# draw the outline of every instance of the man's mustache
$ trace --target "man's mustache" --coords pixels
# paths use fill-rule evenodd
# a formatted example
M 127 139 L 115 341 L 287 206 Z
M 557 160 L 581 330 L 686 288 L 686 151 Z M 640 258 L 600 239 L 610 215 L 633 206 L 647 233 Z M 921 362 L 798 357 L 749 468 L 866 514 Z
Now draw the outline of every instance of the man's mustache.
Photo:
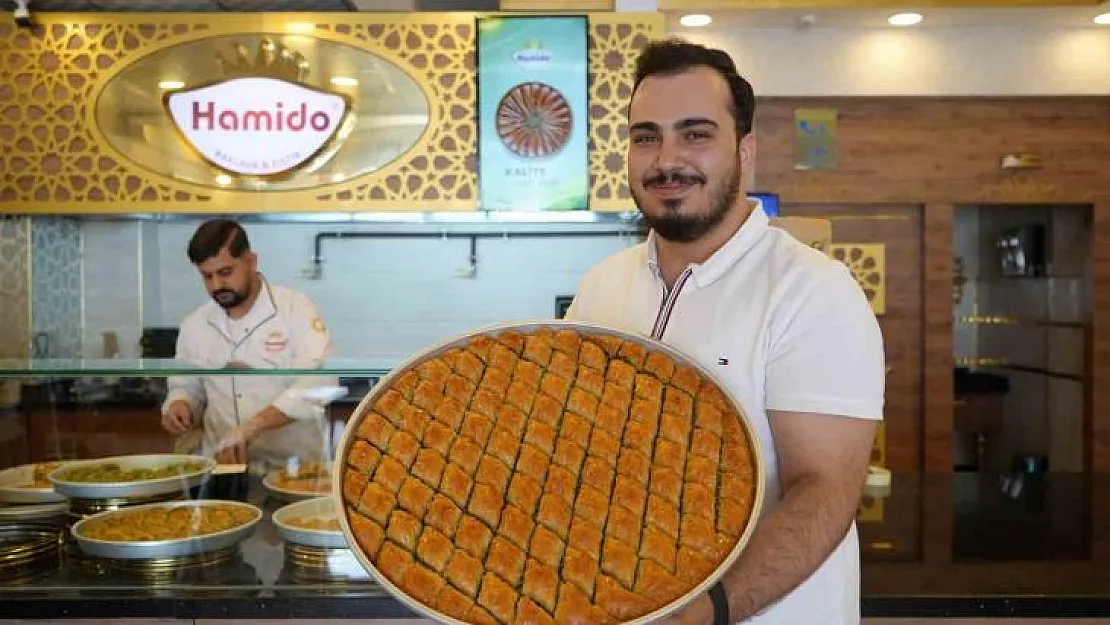
M 644 184 L 647 187 L 668 184 L 686 184 L 690 185 L 697 184 L 705 184 L 706 180 L 703 176 L 696 174 L 677 172 L 665 172 L 658 175 L 645 179 Z

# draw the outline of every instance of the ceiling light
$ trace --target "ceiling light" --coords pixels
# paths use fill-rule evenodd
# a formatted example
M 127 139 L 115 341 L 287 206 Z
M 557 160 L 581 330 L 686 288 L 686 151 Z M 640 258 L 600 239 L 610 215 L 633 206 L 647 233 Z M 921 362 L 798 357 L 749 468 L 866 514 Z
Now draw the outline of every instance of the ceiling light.
M 701 27 L 709 25 L 712 21 L 711 15 L 703 14 L 689 14 L 681 17 L 679 21 L 682 26 L 689 27 Z
M 163 80 L 158 83 L 158 88 L 165 90 L 179 89 L 184 87 L 185 83 L 183 81 L 175 80 Z
M 1093 18 L 1094 23 L 1100 25 L 1110 25 L 1110 13 L 1103 13 Z
M 356 86 L 360 83 L 357 78 L 346 76 L 335 76 L 330 79 L 331 84 L 342 87 L 352 87 Z
M 888 20 L 889 24 L 895 26 L 910 26 L 915 25 L 921 22 L 923 18 L 919 13 L 901 13 L 891 16 Z
M 306 34 L 311 33 L 315 30 L 316 26 L 314 23 L 306 22 L 291 22 L 286 24 L 286 31 L 292 33 Z
M 223 186 L 227 186 L 231 184 L 232 180 L 231 176 L 225 174 L 221 174 L 216 177 L 216 181 L 219 185 Z

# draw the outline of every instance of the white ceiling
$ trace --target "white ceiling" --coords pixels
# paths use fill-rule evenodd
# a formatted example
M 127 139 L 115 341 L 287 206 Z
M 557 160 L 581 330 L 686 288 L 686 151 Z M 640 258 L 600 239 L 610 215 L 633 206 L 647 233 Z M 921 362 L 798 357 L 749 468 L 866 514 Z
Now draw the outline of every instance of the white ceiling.
M 1092 18 L 1101 13 L 1110 12 L 1110 3 L 1098 7 L 970 8 L 957 9 L 943 8 L 916 8 L 909 6 L 902 8 L 814 10 L 796 10 L 792 9 L 737 11 L 710 13 L 715 20 L 709 26 L 695 29 L 682 27 L 678 21 L 680 13 L 667 14 L 668 31 L 674 33 L 687 33 L 702 32 L 722 34 L 726 31 L 745 28 L 759 28 L 776 29 L 801 27 L 803 15 L 810 15 L 815 18 L 810 28 L 893 28 L 886 22 L 889 15 L 910 11 L 921 13 L 925 19 L 913 29 L 1003 26 L 1050 26 L 1072 28 L 1093 27 Z M 1104 27 L 1110 34 L 1110 27 Z

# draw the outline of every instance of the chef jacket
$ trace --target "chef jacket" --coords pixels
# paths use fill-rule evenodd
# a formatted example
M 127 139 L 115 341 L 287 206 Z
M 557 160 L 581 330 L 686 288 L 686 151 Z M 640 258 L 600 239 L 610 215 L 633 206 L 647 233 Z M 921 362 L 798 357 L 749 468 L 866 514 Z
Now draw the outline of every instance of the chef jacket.
M 249 459 L 263 461 L 272 466 L 285 466 L 293 457 L 300 461 L 327 461 L 325 413 L 321 403 L 312 399 L 313 389 L 335 387 L 338 380 L 324 376 L 269 375 L 256 373 L 247 375 L 177 376 L 167 378 L 168 392 L 162 407 L 163 415 L 175 400 L 184 400 L 190 405 L 194 419 L 203 414 L 203 438 L 200 449 L 188 450 L 194 453 L 213 454 L 225 434 L 272 404 L 293 421 L 289 425 L 261 433 L 250 445 Z M 175 357 L 199 368 L 214 369 L 311 369 L 319 367 L 331 351 L 330 335 L 313 302 L 304 294 L 263 281 L 261 291 L 249 312 L 239 319 L 233 319 L 214 301 L 210 301 L 187 316 L 181 324 Z

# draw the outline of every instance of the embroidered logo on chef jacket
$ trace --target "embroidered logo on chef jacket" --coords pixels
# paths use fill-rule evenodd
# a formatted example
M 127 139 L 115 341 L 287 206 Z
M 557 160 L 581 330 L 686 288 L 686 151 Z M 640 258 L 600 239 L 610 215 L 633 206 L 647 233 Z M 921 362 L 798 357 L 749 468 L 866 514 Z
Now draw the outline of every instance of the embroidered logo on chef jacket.
M 284 350 L 287 346 L 287 340 L 284 334 L 279 331 L 272 331 L 268 336 L 265 343 L 265 347 L 268 352 L 279 352 Z
M 327 329 L 324 323 L 320 317 L 314 317 L 312 321 L 312 329 L 318 333 L 324 333 Z

